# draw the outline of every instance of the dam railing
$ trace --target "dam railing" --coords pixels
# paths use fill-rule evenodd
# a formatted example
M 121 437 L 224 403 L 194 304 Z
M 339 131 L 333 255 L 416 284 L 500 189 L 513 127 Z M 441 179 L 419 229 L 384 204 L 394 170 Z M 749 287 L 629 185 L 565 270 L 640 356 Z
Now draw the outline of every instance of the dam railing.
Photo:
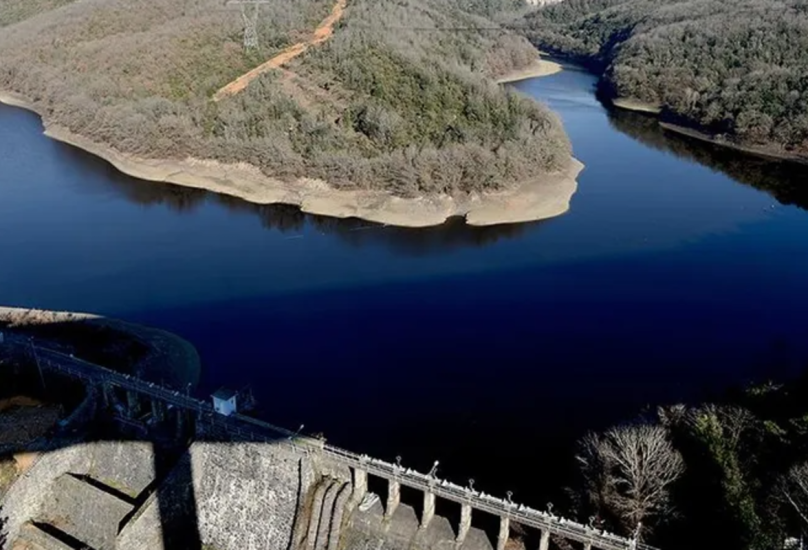
M 228 436 L 240 441 L 267 442 L 289 446 L 302 454 L 320 456 L 351 469 L 354 479 L 354 489 L 362 498 L 367 490 L 367 474 L 387 480 L 392 490 L 388 492 L 388 513 L 397 506 L 400 484 L 424 492 L 427 521 L 434 512 L 434 498 L 438 497 L 461 504 L 461 528 L 457 538 L 459 544 L 470 526 L 472 509 L 488 513 L 500 518 L 500 535 L 497 548 L 501 550 L 507 541 L 510 521 L 540 530 L 542 534 L 540 549 L 547 550 L 550 536 L 554 535 L 583 544 L 584 549 L 617 550 L 656 550 L 654 547 L 571 520 L 513 502 L 510 497 L 503 499 L 438 478 L 433 472 L 426 474 L 402 466 L 326 444 L 324 440 L 314 438 L 250 417 L 239 414 L 225 416 L 216 412 L 210 403 L 130 375 L 119 373 L 61 352 L 35 345 L 27 340 L 10 338 L 6 334 L 6 343 L 26 346 L 32 350 L 39 369 L 51 370 L 102 388 L 116 387 L 193 415 L 215 426 Z

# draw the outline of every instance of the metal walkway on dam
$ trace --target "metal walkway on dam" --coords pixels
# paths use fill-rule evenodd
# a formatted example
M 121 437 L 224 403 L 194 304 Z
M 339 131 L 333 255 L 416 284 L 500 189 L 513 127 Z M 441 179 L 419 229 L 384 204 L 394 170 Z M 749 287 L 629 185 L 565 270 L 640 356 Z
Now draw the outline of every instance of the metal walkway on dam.
M 19 345 L 31 350 L 40 371 L 47 370 L 80 380 L 88 386 L 101 389 L 104 395 L 111 391 L 125 392 L 128 397 L 151 403 L 153 410 L 161 410 L 163 415 L 172 410 L 181 411 L 185 416 L 212 425 L 225 438 L 239 441 L 278 444 L 290 447 L 301 454 L 318 456 L 350 469 L 353 477 L 354 498 L 361 498 L 367 493 L 367 476 L 371 475 L 386 480 L 389 488 L 385 513 L 392 513 L 398 505 L 401 486 L 413 488 L 424 493 L 423 521 L 428 522 L 434 513 L 435 497 L 461 504 L 461 521 L 457 542 L 462 541 L 470 526 L 472 510 L 478 510 L 500 518 L 500 535 L 497 546 L 498 550 L 502 550 L 507 540 L 511 521 L 541 531 L 540 550 L 547 550 L 552 535 L 581 544 L 585 550 L 595 548 L 603 550 L 656 550 L 654 547 L 558 516 L 513 502 L 510 497 L 503 499 L 435 477 L 434 472 L 426 474 L 388 462 L 326 444 L 323 440 L 313 438 L 237 413 L 227 416 L 216 412 L 210 403 L 158 385 L 90 363 L 61 352 L 35 345 L 27 339 L 19 339 L 6 335 L 5 343 Z

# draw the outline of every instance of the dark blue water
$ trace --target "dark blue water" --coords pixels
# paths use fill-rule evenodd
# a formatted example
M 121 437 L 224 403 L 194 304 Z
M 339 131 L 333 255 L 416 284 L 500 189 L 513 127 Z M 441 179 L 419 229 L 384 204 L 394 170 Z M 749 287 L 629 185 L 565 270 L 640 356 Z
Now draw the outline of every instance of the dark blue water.
M 98 312 L 163 327 L 185 336 L 199 348 L 206 369 L 201 393 L 226 385 L 251 385 L 268 420 L 323 433 L 333 442 L 387 457 L 402 456 L 404 464 L 426 469 L 439 458 L 442 472 L 459 481 L 473 475 L 485 490 L 515 490 L 515 498 L 538 504 L 561 484 L 564 475 L 541 473 L 541 466 L 571 465 L 572 442 L 587 430 L 628 419 L 661 403 L 708 398 L 749 379 L 786 376 L 808 363 L 808 173 L 798 168 L 747 158 L 661 133 L 651 118 L 607 112 L 593 97 L 594 78 L 571 70 L 515 86 L 545 101 L 562 117 L 577 157 L 587 164 L 569 214 L 542 223 L 472 230 L 459 222 L 428 230 L 405 230 L 303 215 L 294 208 L 253 206 L 234 199 L 126 178 L 98 159 L 44 138 L 35 115 L 0 106 L 0 303 Z

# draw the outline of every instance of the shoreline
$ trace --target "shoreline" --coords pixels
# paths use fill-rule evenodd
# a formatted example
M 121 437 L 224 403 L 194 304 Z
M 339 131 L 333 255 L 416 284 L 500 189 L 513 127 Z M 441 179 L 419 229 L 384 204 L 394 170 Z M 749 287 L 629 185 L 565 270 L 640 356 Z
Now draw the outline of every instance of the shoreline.
M 808 165 L 808 157 L 786 152 L 780 153 L 760 148 L 745 146 L 730 142 L 700 131 L 675 124 L 660 121 L 658 122 L 663 130 L 711 144 L 717 146 L 734 150 L 747 154 L 765 158 L 771 160 L 785 161 Z
M 643 102 L 629 98 L 615 98 L 610 101 L 614 107 L 625 110 L 635 112 L 658 115 L 661 114 L 662 110 L 661 106 Z
M 804 155 L 784 152 L 779 152 L 760 147 L 739 145 L 698 130 L 662 121 L 658 118 L 662 113 L 662 106 L 643 102 L 635 99 L 618 97 L 607 101 L 615 109 L 645 114 L 657 118 L 657 122 L 664 130 L 717 146 L 766 159 L 790 162 L 804 165 L 808 165 L 808 154 Z M 584 67 L 587 59 L 576 61 L 585 70 L 596 76 L 600 82 L 603 78 L 603 72 Z M 507 78 L 499 83 L 508 82 Z M 544 76 L 542 73 L 534 76 Z M 559 53 L 557 55 L 563 56 L 565 54 Z
M 658 118 L 662 111 L 661 107 L 631 99 L 617 98 L 610 103 L 617 109 L 651 115 L 657 117 L 657 122 L 662 129 L 669 132 L 716 146 L 736 151 L 745 154 L 772 160 L 785 161 L 808 165 L 808 156 L 785 152 L 779 152 L 759 147 L 740 145 L 696 129 L 664 121 Z
M 583 168 L 583 164 L 573 157 L 565 171 L 521 183 L 508 190 L 456 198 L 445 194 L 404 199 L 382 191 L 340 190 L 331 188 L 325 181 L 305 178 L 289 183 L 266 176 L 256 167 L 246 163 L 226 164 L 217 161 L 191 158 L 183 160 L 145 159 L 126 154 L 83 137 L 57 125 L 49 123 L 35 105 L 19 94 L 0 91 L 0 103 L 32 111 L 41 117 L 46 136 L 83 150 L 108 162 L 121 172 L 135 178 L 190 187 L 231 196 L 257 204 L 287 204 L 298 206 L 304 213 L 341 218 L 353 217 L 376 223 L 413 228 L 441 225 L 452 217 L 463 216 L 469 225 L 482 226 L 535 221 L 554 217 L 567 213 L 573 195 L 577 190 L 576 178 Z
M 555 61 L 549 61 L 540 57 L 527 67 L 507 73 L 496 80 L 496 84 L 503 84 L 512 83 L 528 79 L 548 76 L 559 73 L 563 70 L 563 66 Z
M 4 104 L 10 106 L 24 109 L 33 112 L 42 118 L 42 113 L 37 109 L 33 103 L 29 102 L 26 98 L 19 94 L 11 92 L 0 90 L 0 104 Z M 43 123 L 44 125 L 44 118 Z

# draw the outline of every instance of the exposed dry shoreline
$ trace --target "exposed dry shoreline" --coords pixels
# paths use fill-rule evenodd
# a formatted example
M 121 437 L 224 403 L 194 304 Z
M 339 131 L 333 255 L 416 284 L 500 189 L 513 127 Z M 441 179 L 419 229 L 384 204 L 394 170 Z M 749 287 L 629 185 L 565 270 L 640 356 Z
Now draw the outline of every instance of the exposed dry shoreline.
M 659 124 L 664 130 L 719 146 L 739 151 L 740 152 L 770 159 L 782 160 L 804 164 L 808 164 L 808 157 L 792 153 L 768 150 L 763 148 L 745 146 L 736 144 L 690 128 L 660 121 Z
M 616 107 L 625 110 L 653 114 L 657 115 L 661 113 L 661 106 L 643 102 L 628 98 L 616 98 L 612 100 L 612 104 Z
M 45 135 L 84 150 L 107 161 L 120 171 L 136 178 L 197 188 L 232 196 L 258 204 L 284 203 L 299 206 L 303 212 L 340 218 L 356 217 L 373 222 L 406 227 L 425 227 L 443 224 L 450 217 L 465 216 L 467 224 L 481 226 L 534 221 L 558 216 L 568 211 L 570 201 L 577 188 L 576 177 L 584 167 L 574 157 L 564 172 L 545 176 L 538 180 L 528 181 L 507 191 L 472 195 L 460 198 L 443 195 L 403 198 L 379 191 L 337 190 L 321 180 L 303 178 L 291 183 L 264 176 L 259 169 L 246 163 L 226 164 L 216 161 L 190 158 L 183 160 L 142 159 L 116 150 L 83 137 L 55 124 L 51 124 L 43 117 Z M 18 94 L 0 91 L 0 102 L 33 111 L 42 116 L 34 104 Z
M 497 83 L 502 84 L 515 82 L 527 79 L 547 76 L 561 72 L 563 68 L 561 64 L 551 61 L 538 58 L 529 66 L 506 74 L 497 79 Z
M 0 103 L 25 109 L 34 112 L 39 115 L 42 116 L 32 103 L 28 102 L 23 96 L 10 92 L 0 90 Z
M 740 145 L 719 137 L 695 129 L 661 121 L 657 122 L 664 130 L 718 146 L 730 149 L 755 156 L 804 164 L 808 164 L 808 156 L 768 149 L 761 147 L 756 147 Z M 619 109 L 659 116 L 662 110 L 660 106 L 625 98 L 612 99 L 612 104 Z

